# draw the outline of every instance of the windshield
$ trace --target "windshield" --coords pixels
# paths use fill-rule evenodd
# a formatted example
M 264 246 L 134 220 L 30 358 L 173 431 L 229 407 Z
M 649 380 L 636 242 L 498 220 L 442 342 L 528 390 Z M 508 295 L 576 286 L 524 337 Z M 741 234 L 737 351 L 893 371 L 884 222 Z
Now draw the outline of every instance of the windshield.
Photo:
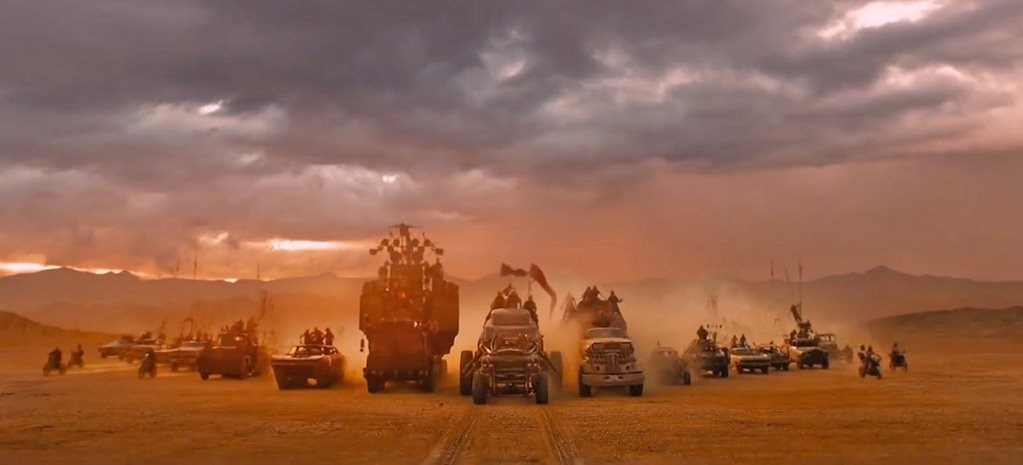
M 761 354 L 758 350 L 750 348 L 736 348 L 731 351 L 732 354 L 737 355 L 759 355 Z
M 218 341 L 218 345 L 223 346 L 231 346 L 244 345 L 246 338 L 240 335 L 227 334 L 219 335 Z
M 624 332 L 620 328 L 612 327 L 603 327 L 601 328 L 591 328 L 586 331 L 585 336 L 586 339 L 603 338 L 619 338 L 624 337 Z
M 304 357 L 333 354 L 335 351 L 332 347 L 326 346 L 294 346 L 288 351 L 288 355 L 299 357 Z
M 489 322 L 490 325 L 497 326 L 528 326 L 532 325 L 532 318 L 527 312 L 520 312 L 502 311 L 492 313 Z

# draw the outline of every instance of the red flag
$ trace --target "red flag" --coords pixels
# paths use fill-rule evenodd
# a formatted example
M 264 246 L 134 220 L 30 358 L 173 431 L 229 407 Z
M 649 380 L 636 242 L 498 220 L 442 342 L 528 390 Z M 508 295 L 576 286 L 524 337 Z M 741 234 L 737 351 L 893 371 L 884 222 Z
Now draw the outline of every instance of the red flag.
M 549 313 L 549 318 L 552 316 L 554 308 L 556 304 L 556 294 L 549 284 L 542 270 L 536 264 L 531 264 L 529 272 L 529 277 L 543 288 L 551 297 L 551 303 Z

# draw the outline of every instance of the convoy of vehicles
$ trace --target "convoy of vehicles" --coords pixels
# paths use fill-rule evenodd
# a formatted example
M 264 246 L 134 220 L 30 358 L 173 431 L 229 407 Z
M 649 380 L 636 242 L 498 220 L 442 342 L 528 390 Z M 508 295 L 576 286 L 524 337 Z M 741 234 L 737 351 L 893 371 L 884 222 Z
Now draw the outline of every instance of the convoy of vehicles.
M 363 374 L 369 393 L 381 392 L 388 382 L 410 382 L 424 391 L 433 391 L 447 370 L 444 356 L 449 353 L 459 329 L 459 287 L 446 279 L 439 258 L 430 264 L 425 254 L 444 255 L 442 250 L 415 227 L 403 223 L 392 227 L 388 236 L 369 252 L 373 255 L 385 251 L 389 260 L 380 268 L 378 278 L 364 283 L 360 299 L 359 326 L 365 336 L 360 351 L 369 350 Z M 296 345 L 284 354 L 271 356 L 256 336 L 256 319 L 222 328 L 218 336 L 179 337 L 172 347 L 164 346 L 162 325 L 159 338 L 148 332 L 137 338 L 127 334 L 98 348 L 101 358 L 116 357 L 129 362 L 139 361 L 138 378 L 156 377 L 157 364 L 169 366 L 171 371 L 194 369 L 204 381 L 213 375 L 242 379 L 272 369 L 279 390 L 311 386 L 323 389 L 344 380 L 345 358 L 329 340 Z M 461 351 L 458 375 L 460 395 L 471 396 L 475 404 L 486 404 L 491 397 L 506 395 L 532 396 L 537 404 L 548 404 L 552 389 L 562 387 L 565 371 L 562 353 L 546 350 L 535 305 L 530 295 L 526 305 L 511 297 L 515 291 L 510 285 L 495 302 L 507 302 L 507 306 L 493 305 L 485 320 L 476 350 Z M 816 333 L 809 321 L 802 318 L 802 303 L 790 307 L 798 328 L 784 338 L 784 343 L 748 346 L 744 337 L 730 349 L 723 347 L 701 325 L 697 336 L 682 353 L 658 343 L 645 362 L 653 380 L 661 384 L 691 384 L 693 373 L 727 378 L 732 368 L 738 373 L 788 371 L 793 363 L 800 369 L 817 367 L 828 369 L 832 360 L 852 360 L 852 348 L 840 348 L 834 333 Z M 588 287 L 577 304 L 571 296 L 566 301 L 563 322 L 572 324 L 578 332 L 577 384 L 579 397 L 591 397 L 596 389 L 623 388 L 632 396 L 642 396 L 647 378 L 618 303 L 623 302 L 612 292 L 605 300 L 596 287 Z M 42 374 L 65 373 L 69 366 L 84 366 L 80 345 L 68 364 L 62 361 L 59 348 L 50 353 Z M 858 375 L 881 377 L 881 357 L 870 350 L 862 353 Z M 890 354 L 889 370 L 909 370 L 905 354 L 897 345 Z M 537 279 L 552 296 L 551 309 L 556 299 L 543 278 Z

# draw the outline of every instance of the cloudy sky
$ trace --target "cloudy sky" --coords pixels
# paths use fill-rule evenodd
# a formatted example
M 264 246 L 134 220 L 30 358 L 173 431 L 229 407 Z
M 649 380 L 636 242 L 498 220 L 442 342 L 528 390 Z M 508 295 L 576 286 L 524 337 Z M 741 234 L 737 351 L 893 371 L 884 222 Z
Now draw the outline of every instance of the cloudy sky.
M 501 261 L 538 264 L 601 279 L 722 274 L 765 279 L 772 256 L 780 267 L 803 257 L 809 275 L 860 270 L 882 263 L 907 271 L 995 279 L 1023 277 L 1023 1 L 943 0 L 873 2 L 677 0 L 673 1 L 374 2 L 247 0 L 0 0 L 0 272 L 61 265 L 90 269 L 124 269 L 166 277 L 199 253 L 202 277 L 252 277 L 258 263 L 271 278 L 325 272 L 354 276 L 372 268 L 365 244 L 400 220 L 422 225 L 448 250 L 448 271 L 475 278 L 495 270 Z

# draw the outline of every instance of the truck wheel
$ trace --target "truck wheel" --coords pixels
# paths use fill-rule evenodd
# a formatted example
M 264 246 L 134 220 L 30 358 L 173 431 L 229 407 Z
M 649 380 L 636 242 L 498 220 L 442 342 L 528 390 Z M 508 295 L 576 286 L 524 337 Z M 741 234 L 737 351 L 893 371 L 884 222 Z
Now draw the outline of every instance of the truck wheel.
M 554 351 L 550 353 L 551 365 L 555 372 L 551 374 L 554 386 L 560 389 L 563 385 L 564 371 L 563 354 L 559 351 Z
M 765 367 L 761 369 L 761 370 L 763 374 L 769 374 L 770 369 L 769 367 Z
M 200 372 L 200 378 L 205 381 L 206 380 L 208 380 L 210 376 L 210 374 L 205 372 Z
M 578 384 L 579 392 L 579 397 L 592 397 L 592 387 L 587 385 L 583 383 L 582 377 L 582 373 L 580 371 Z
M 643 395 L 644 388 L 644 384 L 638 384 L 636 385 L 630 385 L 628 388 L 629 395 L 633 397 L 639 397 Z
M 383 390 L 385 382 L 380 378 L 374 376 L 367 378 L 367 389 L 369 393 L 377 393 Z
M 253 376 L 255 373 L 255 366 L 251 356 L 245 355 L 242 360 L 241 370 L 242 370 L 239 377 L 242 379 Z
M 486 405 L 488 392 L 487 380 L 482 372 L 478 371 L 474 373 L 472 381 L 472 391 L 473 403 L 477 405 Z
M 276 377 L 275 380 L 279 390 L 289 390 L 292 386 L 292 382 L 290 378 L 286 377 Z
M 472 392 L 472 374 L 466 374 L 473 357 L 472 351 L 465 350 L 460 352 L 460 359 L 458 377 L 459 375 L 459 391 L 460 395 L 470 395 Z
M 431 364 L 429 369 L 422 380 L 420 387 L 423 392 L 431 393 L 435 390 L 437 379 L 437 368 L 436 364 Z
M 821 365 L 823 369 L 829 369 L 829 360 L 827 359 L 825 359 Z
M 729 377 L 729 373 L 730 371 L 728 367 L 725 367 L 725 368 L 721 370 L 721 377 L 723 378 L 727 378 Z
M 542 373 L 537 376 L 536 383 L 534 387 L 535 393 L 535 400 L 537 404 L 544 405 L 549 404 L 549 377 L 546 373 Z
M 691 375 L 689 371 L 688 370 L 684 370 L 682 376 L 682 380 L 684 385 L 691 385 Z

